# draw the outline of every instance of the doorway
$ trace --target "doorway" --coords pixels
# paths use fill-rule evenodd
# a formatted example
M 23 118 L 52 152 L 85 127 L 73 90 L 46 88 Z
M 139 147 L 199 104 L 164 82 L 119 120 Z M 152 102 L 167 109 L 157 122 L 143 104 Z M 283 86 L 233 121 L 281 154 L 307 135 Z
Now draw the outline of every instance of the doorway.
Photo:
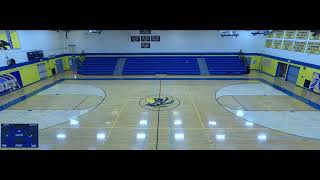
M 296 80 L 297 81 L 300 69 L 300 67 L 298 67 L 290 65 L 287 73 L 286 80 L 287 81 L 291 82 L 295 84 L 296 84 Z
M 279 62 L 278 65 L 277 70 L 276 77 L 279 77 L 284 79 L 285 78 L 288 66 L 287 64 Z

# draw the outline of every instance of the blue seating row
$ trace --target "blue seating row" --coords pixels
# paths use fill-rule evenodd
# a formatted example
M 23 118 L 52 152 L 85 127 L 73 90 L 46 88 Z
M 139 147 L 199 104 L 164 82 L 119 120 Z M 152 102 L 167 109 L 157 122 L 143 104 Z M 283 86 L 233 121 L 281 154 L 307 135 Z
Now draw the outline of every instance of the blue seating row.
M 152 75 L 157 74 L 180 75 L 200 75 L 200 69 L 197 61 L 197 57 L 183 56 L 170 56 L 144 57 L 127 57 L 122 73 L 124 75 Z M 245 66 L 241 60 L 238 56 L 209 56 L 200 58 L 204 58 L 208 68 L 209 73 L 213 75 L 234 74 L 245 74 Z M 77 73 L 85 75 L 111 75 L 114 73 L 117 62 L 117 57 L 87 57 L 79 69 Z

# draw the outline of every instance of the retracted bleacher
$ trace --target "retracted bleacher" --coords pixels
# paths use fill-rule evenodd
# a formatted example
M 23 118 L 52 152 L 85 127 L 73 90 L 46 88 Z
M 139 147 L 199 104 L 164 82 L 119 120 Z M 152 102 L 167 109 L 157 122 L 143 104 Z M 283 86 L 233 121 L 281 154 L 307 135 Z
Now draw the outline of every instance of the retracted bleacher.
M 84 61 L 80 67 L 78 71 L 78 74 L 89 75 L 113 75 L 117 61 L 117 58 L 115 57 L 87 57 Z
M 224 75 L 241 74 L 245 74 L 246 70 L 245 64 L 243 62 L 239 57 L 240 56 L 206 56 L 208 57 L 204 57 L 208 68 L 209 73 L 212 75 Z
M 196 56 L 131 56 L 129 57 L 125 57 L 125 63 L 121 72 L 122 75 L 153 75 L 157 74 L 180 75 L 200 75 L 200 70 Z M 207 65 L 209 74 L 214 75 L 233 75 L 245 74 L 246 68 L 244 62 L 237 56 L 201 56 L 201 58 L 204 58 Z M 118 57 L 87 57 L 83 63 L 80 67 L 78 71 L 79 74 L 88 75 L 113 75 L 117 64 Z
M 172 57 L 164 56 L 162 57 L 131 57 L 127 58 L 123 71 L 122 75 L 152 75 L 157 74 L 180 75 L 198 75 L 200 74 L 200 70 L 197 61 L 198 60 L 194 57 L 184 57 L 180 56 Z

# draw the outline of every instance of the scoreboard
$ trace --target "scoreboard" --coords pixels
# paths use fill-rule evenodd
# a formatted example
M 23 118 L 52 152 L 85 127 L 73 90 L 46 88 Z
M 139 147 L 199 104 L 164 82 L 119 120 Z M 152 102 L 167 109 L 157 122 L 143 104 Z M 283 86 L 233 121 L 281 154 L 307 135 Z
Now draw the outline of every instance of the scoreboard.
M 1 124 L 1 148 L 38 148 L 38 124 Z

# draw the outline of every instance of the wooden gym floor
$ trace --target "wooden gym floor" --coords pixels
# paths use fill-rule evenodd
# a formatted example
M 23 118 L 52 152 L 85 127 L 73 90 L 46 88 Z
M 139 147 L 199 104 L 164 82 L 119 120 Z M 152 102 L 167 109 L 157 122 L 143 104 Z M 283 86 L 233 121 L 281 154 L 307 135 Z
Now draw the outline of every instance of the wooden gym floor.
M 258 80 L 237 80 L 233 78 L 261 78 L 268 82 L 275 84 L 315 103 L 320 104 L 320 96 L 277 78 L 256 72 L 244 76 L 204 76 L 214 78 L 231 78 L 227 80 L 203 80 L 155 79 L 143 80 L 139 79 L 123 80 L 100 80 L 92 78 L 116 78 L 121 76 L 83 76 L 67 72 L 30 85 L 0 98 L 0 106 L 20 97 L 39 89 L 62 78 L 69 78 L 0 112 L 0 123 L 39 123 L 40 127 L 39 136 L 39 150 L 90 149 L 106 149 L 121 150 L 125 149 L 166 150 L 186 149 L 209 150 L 234 149 L 264 149 L 268 150 L 279 149 L 320 149 L 320 113 L 317 109 L 282 92 Z M 164 107 L 153 107 L 146 105 L 150 98 L 161 98 L 172 97 L 175 101 Z M 126 76 L 130 78 L 198 78 L 203 76 Z M 90 78 L 85 80 L 78 80 L 82 78 Z

